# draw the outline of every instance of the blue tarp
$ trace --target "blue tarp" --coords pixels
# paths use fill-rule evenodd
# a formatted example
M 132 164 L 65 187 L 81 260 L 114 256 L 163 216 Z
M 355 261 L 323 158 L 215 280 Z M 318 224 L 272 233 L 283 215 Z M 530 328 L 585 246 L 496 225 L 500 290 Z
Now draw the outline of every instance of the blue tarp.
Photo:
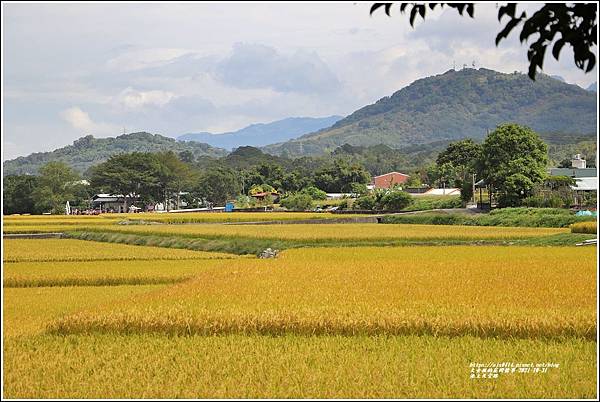
M 587 210 L 581 210 L 576 213 L 576 216 L 595 216 L 597 215 L 596 211 L 592 211 L 594 212 Z

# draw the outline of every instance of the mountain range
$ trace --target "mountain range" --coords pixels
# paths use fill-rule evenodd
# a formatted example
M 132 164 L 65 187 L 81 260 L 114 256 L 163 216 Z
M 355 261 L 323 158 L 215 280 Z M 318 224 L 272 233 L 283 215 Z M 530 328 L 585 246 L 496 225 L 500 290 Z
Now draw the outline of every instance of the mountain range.
M 260 123 L 251 125 L 236 131 L 217 134 L 206 132 L 185 134 L 176 138 L 180 141 L 194 141 L 208 144 L 212 146 L 231 150 L 241 146 L 250 146 L 259 147 L 274 143 L 287 141 L 305 134 L 313 132 L 331 126 L 339 120 L 343 118 L 342 116 L 329 116 L 320 118 L 304 117 L 291 117 L 269 123 Z
M 390 96 L 357 110 L 344 118 L 333 116 L 322 118 L 289 118 L 266 124 L 255 124 L 235 132 L 220 134 L 201 133 L 181 135 L 179 140 L 145 132 L 126 134 L 111 138 L 95 138 L 90 135 L 78 139 L 71 145 L 49 152 L 36 153 L 4 162 L 4 174 L 35 174 L 42 165 L 50 161 L 62 161 L 82 172 L 118 153 L 173 151 L 177 152 L 188 151 L 196 157 L 222 157 L 229 153 L 225 150 L 247 145 L 262 146 L 262 152 L 289 158 L 311 155 L 325 155 L 343 145 L 370 147 L 382 144 L 392 149 L 398 149 L 410 155 L 422 148 L 431 154 L 451 141 L 468 137 L 481 140 L 500 123 L 511 122 L 528 125 L 538 132 L 544 140 L 553 145 L 552 154 L 559 158 L 582 147 L 595 149 L 597 113 L 596 93 L 542 74 L 532 81 L 524 74 L 516 73 L 508 74 L 486 69 L 464 69 L 459 71 L 451 70 L 443 74 L 418 80 Z M 212 144 L 186 140 L 201 140 Z
M 356 146 L 366 146 L 382 144 L 397 148 L 443 140 L 454 140 L 468 137 L 476 139 L 483 138 L 500 123 L 511 122 L 527 125 L 540 133 L 590 134 L 596 132 L 597 110 L 596 94 L 581 88 L 541 74 L 533 81 L 526 75 L 517 72 L 508 74 L 482 68 L 478 69 L 466 68 L 458 71 L 450 70 L 443 74 L 421 79 L 394 93 L 356 111 L 327 128 L 284 142 L 263 147 L 266 152 L 287 156 L 313 155 L 326 153 L 345 143 Z

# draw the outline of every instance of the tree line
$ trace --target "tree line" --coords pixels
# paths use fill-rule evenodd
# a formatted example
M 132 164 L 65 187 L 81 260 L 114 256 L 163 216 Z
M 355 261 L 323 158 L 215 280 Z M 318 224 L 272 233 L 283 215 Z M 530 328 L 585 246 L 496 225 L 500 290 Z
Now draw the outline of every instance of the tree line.
M 406 154 L 385 146 L 363 147 L 343 145 L 324 157 L 305 157 L 294 159 L 272 156 L 252 147 L 242 147 L 222 158 L 196 157 L 188 151 L 151 153 L 141 152 L 114 155 L 106 161 L 90 168 L 81 176 L 63 162 L 50 162 L 40 169 L 39 175 L 12 175 L 4 178 L 4 213 L 64 213 L 65 204 L 68 200 L 72 207 L 86 209 L 93 194 L 105 193 L 126 196 L 126 208 L 133 203 L 142 208 L 157 203 L 178 207 L 184 202 L 189 207 L 224 204 L 227 200 L 235 200 L 239 206 L 251 206 L 257 201 L 251 196 L 260 193 L 269 193 L 263 199 L 264 204 L 272 202 L 271 194 L 275 194 L 284 206 L 297 210 L 310 205 L 310 201 L 324 198 L 326 193 L 351 193 L 360 198 L 357 205 L 366 208 L 396 208 L 409 202 L 404 195 L 368 192 L 366 186 L 374 175 L 394 170 L 410 174 L 410 180 L 404 187 L 461 187 L 461 197 L 466 201 L 472 197 L 473 181 L 483 179 L 499 206 L 514 206 L 529 202 L 539 194 L 539 188 L 548 188 L 546 169 L 548 162 L 547 146 L 534 130 L 514 124 L 499 125 L 481 144 L 469 139 L 449 143 L 434 159 L 418 168 L 402 171 L 401 164 L 406 163 Z M 551 182 L 550 187 L 563 189 L 570 184 L 564 180 L 561 185 Z
M 258 192 L 269 191 L 282 195 L 289 195 L 311 188 L 319 192 L 318 198 L 326 192 L 349 192 L 354 184 L 366 185 L 371 179 L 369 172 L 361 165 L 342 158 L 327 161 L 302 158 L 298 160 L 285 160 L 265 154 L 256 148 L 244 147 L 224 158 L 195 158 L 186 151 L 177 153 L 171 151 L 156 153 L 137 152 L 115 155 L 104 162 L 92 167 L 81 176 L 63 162 L 49 162 L 41 168 L 38 175 L 10 175 L 3 179 L 4 214 L 25 213 L 64 213 L 66 200 L 75 208 L 84 209 L 89 208 L 89 201 L 94 194 L 112 194 L 125 196 L 125 209 L 134 203 L 142 207 L 158 203 L 178 206 L 184 201 L 189 207 L 199 207 L 209 205 L 223 205 L 227 200 L 243 199 Z

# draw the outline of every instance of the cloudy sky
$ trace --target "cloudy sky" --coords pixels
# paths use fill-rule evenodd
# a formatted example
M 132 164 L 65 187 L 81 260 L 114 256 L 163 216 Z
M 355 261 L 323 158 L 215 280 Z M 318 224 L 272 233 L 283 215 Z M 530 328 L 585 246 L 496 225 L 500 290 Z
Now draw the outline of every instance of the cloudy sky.
M 256 122 L 267 122 L 291 116 L 309 116 L 346 115 L 423 77 L 442 73 L 456 65 L 470 64 L 506 72 L 527 71 L 526 47 L 518 42 L 516 32 L 496 49 L 493 38 L 501 28 L 495 4 L 477 4 L 474 19 L 457 17 L 455 10 L 441 10 L 430 15 L 426 21 L 411 28 L 406 17 L 395 10 L 391 19 L 381 11 L 369 17 L 370 3 L 295 4 L 128 3 L 96 4 L 50 4 L 2 3 L 3 40 L 3 160 L 63 146 L 88 133 L 98 137 L 116 136 L 124 132 L 146 131 L 174 137 L 189 132 L 222 132 L 237 129 Z M 544 70 L 548 74 L 562 76 L 567 82 L 586 87 L 596 80 L 596 70 L 586 75 L 573 66 L 571 51 L 564 48 L 560 63 L 547 57 Z

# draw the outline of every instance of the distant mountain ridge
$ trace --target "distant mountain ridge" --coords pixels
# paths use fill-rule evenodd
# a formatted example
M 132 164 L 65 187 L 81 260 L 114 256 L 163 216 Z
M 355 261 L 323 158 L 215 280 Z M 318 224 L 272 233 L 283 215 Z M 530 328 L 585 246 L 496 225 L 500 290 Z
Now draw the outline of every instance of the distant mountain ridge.
M 215 147 L 224 148 L 230 150 L 243 146 L 250 146 L 259 147 L 274 143 L 286 141 L 300 136 L 309 133 L 331 126 L 344 117 L 335 115 L 321 118 L 303 117 L 292 117 L 268 123 L 259 123 L 251 125 L 236 131 L 219 134 L 215 134 L 207 132 L 193 133 L 185 134 L 176 138 L 180 141 L 196 141 L 209 144 Z
M 238 131 L 219 135 L 200 133 L 212 137 L 223 137 L 223 147 L 228 149 L 243 147 L 239 142 L 226 142 L 228 138 L 245 138 L 246 141 L 257 136 L 271 145 L 262 145 L 262 151 L 278 156 L 289 157 L 326 154 L 343 145 L 370 147 L 385 146 L 417 159 L 406 163 L 415 163 L 424 157 L 429 158 L 451 141 L 470 137 L 480 140 L 499 123 L 514 122 L 532 127 L 555 149 L 550 152 L 558 159 L 573 153 L 581 153 L 580 148 L 585 148 L 588 155 L 595 155 L 597 108 L 595 83 L 586 90 L 539 73 L 535 83 L 525 75 L 517 73 L 507 74 L 481 68 L 475 69 L 451 70 L 443 74 L 418 80 L 391 95 L 358 110 L 344 118 L 333 116 L 321 118 L 290 118 L 266 124 L 255 124 Z M 95 138 L 91 135 L 78 139 L 71 145 L 49 152 L 37 153 L 3 162 L 4 174 L 36 174 L 40 167 L 50 161 L 62 161 L 82 172 L 115 154 L 133 152 L 190 151 L 196 159 L 209 163 L 212 157 L 223 157 L 229 152 L 206 143 L 180 140 L 190 137 L 180 136 L 179 140 L 145 132 L 120 135 L 115 138 Z M 290 127 L 308 126 L 297 122 L 308 121 L 319 126 L 306 134 L 297 134 Z M 235 162 L 240 157 L 234 153 L 230 158 Z
M 458 71 L 451 70 L 439 75 L 420 79 L 390 96 L 364 107 L 335 123 L 332 127 L 320 130 L 289 141 L 263 147 L 264 151 L 277 155 L 290 156 L 313 155 L 326 153 L 345 143 L 355 146 L 367 146 L 382 144 L 395 148 L 446 140 L 454 140 L 468 137 L 478 139 L 483 138 L 500 123 L 511 122 L 526 125 L 541 133 L 588 134 L 596 132 L 596 94 L 540 73 L 534 82 L 521 72 L 508 74 L 482 68 L 478 69 L 466 68 Z
M 172 138 L 165 137 L 158 134 L 152 134 L 145 132 L 138 132 L 107 138 L 95 138 L 91 135 L 79 138 L 71 145 L 49 152 L 34 153 L 28 156 L 17 158 L 3 162 L 3 175 L 20 174 L 36 174 L 39 168 L 50 161 L 63 161 L 81 173 L 93 165 L 101 163 L 113 155 L 121 153 L 175 151 L 173 152 L 190 151 L 195 157 L 204 156 L 210 156 L 219 157 L 228 154 L 225 150 L 213 147 L 209 145 L 196 142 L 179 142 Z

